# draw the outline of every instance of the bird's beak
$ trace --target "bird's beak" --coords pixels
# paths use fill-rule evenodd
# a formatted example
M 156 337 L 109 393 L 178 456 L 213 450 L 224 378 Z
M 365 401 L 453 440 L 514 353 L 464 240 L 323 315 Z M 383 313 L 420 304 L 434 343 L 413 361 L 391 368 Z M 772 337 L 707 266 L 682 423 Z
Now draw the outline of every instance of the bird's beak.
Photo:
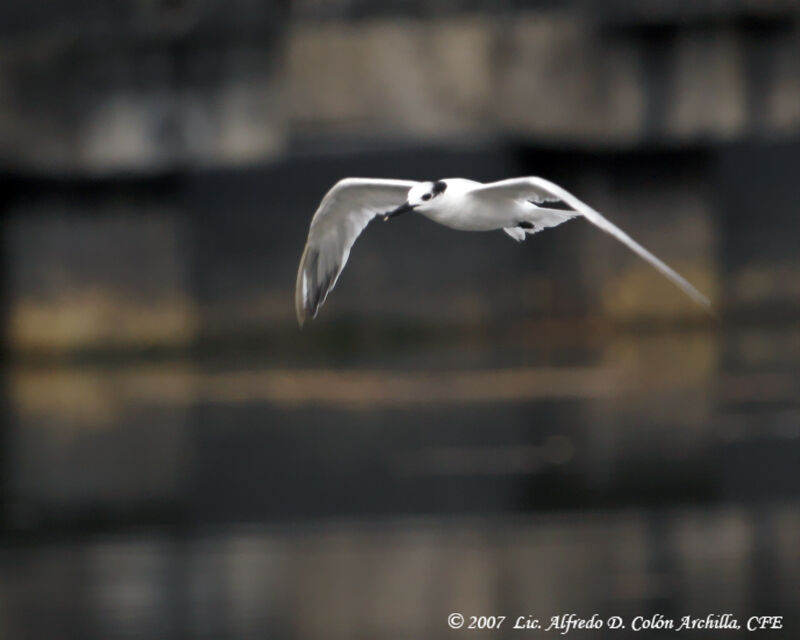
M 415 205 L 411 205 L 408 201 L 398 207 L 384 214 L 384 221 L 388 221 L 390 219 L 405 213 L 412 211 L 415 207 Z

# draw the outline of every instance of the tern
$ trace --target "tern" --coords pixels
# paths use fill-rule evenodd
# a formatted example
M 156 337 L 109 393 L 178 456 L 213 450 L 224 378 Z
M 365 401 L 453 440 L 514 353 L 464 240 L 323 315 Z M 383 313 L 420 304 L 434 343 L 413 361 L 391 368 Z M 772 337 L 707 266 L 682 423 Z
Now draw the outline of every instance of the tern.
M 311 221 L 307 241 L 301 258 L 296 282 L 295 305 L 298 323 L 302 327 L 308 317 L 314 318 L 336 283 L 347 261 L 354 242 L 371 220 L 381 214 L 387 221 L 406 213 L 415 212 L 445 226 L 461 231 L 489 231 L 502 230 L 515 240 L 521 242 L 529 235 L 561 224 L 576 217 L 582 217 L 617 239 L 653 266 L 698 304 L 710 311 L 710 301 L 685 279 L 602 215 L 561 187 L 541 177 L 519 177 L 488 183 L 459 178 L 420 182 L 393 179 L 345 178 L 336 183 L 323 198 Z

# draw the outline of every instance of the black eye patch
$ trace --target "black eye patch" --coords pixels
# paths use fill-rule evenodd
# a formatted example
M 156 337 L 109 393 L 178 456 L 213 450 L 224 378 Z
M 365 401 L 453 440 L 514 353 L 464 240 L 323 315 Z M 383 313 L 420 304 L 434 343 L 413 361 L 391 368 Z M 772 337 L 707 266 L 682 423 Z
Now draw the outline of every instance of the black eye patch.
M 444 192 L 447 188 L 447 184 L 443 181 L 438 181 L 433 184 L 432 193 L 434 195 L 438 195 Z
M 423 195 L 422 198 L 423 201 L 427 201 L 431 199 L 432 195 L 433 194 L 427 193 Z

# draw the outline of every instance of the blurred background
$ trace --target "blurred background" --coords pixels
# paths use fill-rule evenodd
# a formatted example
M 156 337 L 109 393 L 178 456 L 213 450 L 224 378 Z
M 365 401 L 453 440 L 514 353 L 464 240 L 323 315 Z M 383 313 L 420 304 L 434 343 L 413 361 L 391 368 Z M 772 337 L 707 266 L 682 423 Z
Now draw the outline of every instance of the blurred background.
M 390 0 L 227 0 L 35 0 L 0 4 L 0 181 L 3 362 L 0 397 L 0 638 L 458 638 L 446 625 L 447 614 L 560 615 L 780 615 L 796 631 L 800 614 L 800 8 L 791 0 Z M 368 227 L 319 319 L 299 332 L 293 314 L 294 277 L 311 216 L 326 190 L 342 176 L 498 179 L 538 174 L 558 182 L 616 222 L 714 299 L 719 318 L 708 318 L 665 279 L 614 240 L 579 220 L 516 244 L 503 234 L 459 234 L 414 216 Z

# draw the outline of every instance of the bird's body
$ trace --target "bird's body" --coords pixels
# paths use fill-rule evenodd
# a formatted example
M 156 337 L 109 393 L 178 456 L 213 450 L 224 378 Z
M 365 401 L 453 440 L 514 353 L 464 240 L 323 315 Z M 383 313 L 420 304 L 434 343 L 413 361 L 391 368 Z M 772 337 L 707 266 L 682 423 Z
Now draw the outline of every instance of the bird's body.
M 528 235 L 559 224 L 576 217 L 583 217 L 619 240 L 651 264 L 694 300 L 707 308 L 711 305 L 708 299 L 678 274 L 600 214 L 562 188 L 542 178 L 526 177 L 505 180 L 486 184 L 460 178 L 453 178 L 429 182 L 420 182 L 380 179 L 348 178 L 341 180 L 326 194 L 312 219 L 305 249 L 299 266 L 295 299 L 298 322 L 302 325 L 308 315 L 315 316 L 345 265 L 355 239 L 374 217 L 383 214 L 386 220 L 406 212 L 415 211 L 440 224 L 461 231 L 487 231 L 502 230 L 517 241 L 522 241 Z
M 470 193 L 482 184 L 468 179 L 455 178 L 441 181 L 447 185 L 446 189 L 439 197 L 438 207 L 432 207 L 419 212 L 435 222 L 456 230 L 465 231 L 488 231 L 500 229 L 507 225 L 509 219 L 514 215 L 508 207 L 502 208 L 487 208 L 477 201 L 469 197 Z

